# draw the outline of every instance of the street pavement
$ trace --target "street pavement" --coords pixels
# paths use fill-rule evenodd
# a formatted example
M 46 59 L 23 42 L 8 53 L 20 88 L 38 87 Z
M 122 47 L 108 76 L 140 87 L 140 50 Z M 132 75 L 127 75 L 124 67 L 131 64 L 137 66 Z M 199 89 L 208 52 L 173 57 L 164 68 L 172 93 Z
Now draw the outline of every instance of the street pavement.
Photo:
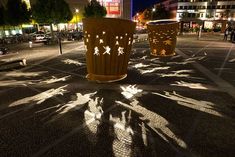
M 58 46 L 41 46 L 19 50 L 19 52 L 0 57 L 0 61 L 5 61 L 27 58 L 27 66 L 18 70 L 0 71 L 0 157 L 7 157 L 109 157 L 190 157 L 234 157 L 235 151 L 235 45 L 228 41 L 222 41 L 223 36 L 217 34 L 203 35 L 199 41 L 195 35 L 184 35 L 178 37 L 176 55 L 171 57 L 150 57 L 150 49 L 147 41 L 142 40 L 134 44 L 130 58 L 127 78 L 118 82 L 110 83 L 101 83 L 91 82 L 86 79 L 86 64 L 84 47 L 82 42 L 63 43 L 63 54 L 59 55 Z

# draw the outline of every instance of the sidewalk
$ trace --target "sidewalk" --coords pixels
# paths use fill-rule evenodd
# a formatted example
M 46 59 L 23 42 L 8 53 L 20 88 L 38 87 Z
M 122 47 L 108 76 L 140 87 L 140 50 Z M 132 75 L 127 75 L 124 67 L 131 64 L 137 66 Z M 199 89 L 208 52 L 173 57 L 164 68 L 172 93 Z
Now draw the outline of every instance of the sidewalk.
M 201 67 L 197 68 L 193 63 L 201 62 L 200 58 L 188 55 L 182 47 L 178 46 L 176 57 L 156 58 L 150 56 L 149 47 L 146 41 L 135 44 L 130 60 L 127 79 L 114 83 L 102 84 L 87 81 L 85 56 L 83 51 L 68 53 L 39 62 L 33 62 L 22 70 L 0 73 L 0 151 L 1 157 L 25 157 L 29 156 L 36 157 L 94 157 L 118 156 L 123 157 L 133 156 L 138 157 L 212 157 L 233 157 L 235 153 L 235 99 L 219 85 L 204 73 Z

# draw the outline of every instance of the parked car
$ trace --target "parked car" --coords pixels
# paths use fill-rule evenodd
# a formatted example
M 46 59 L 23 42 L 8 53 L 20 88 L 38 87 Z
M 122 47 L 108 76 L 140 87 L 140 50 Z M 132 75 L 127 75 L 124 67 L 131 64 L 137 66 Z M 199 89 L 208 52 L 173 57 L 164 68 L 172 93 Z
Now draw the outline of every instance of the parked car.
M 14 38 L 11 36 L 7 36 L 9 37 L 4 37 L 3 42 L 5 44 L 11 44 L 15 42 Z
M 33 40 L 35 43 L 44 42 L 46 41 L 46 37 L 45 39 L 46 35 L 44 34 L 36 34 L 33 36 Z
M 73 32 L 68 33 L 67 38 L 67 39 L 71 41 L 72 40 L 81 40 L 83 37 L 83 33 L 80 31 L 77 32 L 77 31 Z
M 57 43 L 57 37 L 52 38 L 51 34 L 46 34 L 44 38 L 43 44 L 44 43 L 46 45 L 50 44 Z
M 0 47 L 0 55 L 4 55 L 8 53 L 8 48 L 4 47 Z

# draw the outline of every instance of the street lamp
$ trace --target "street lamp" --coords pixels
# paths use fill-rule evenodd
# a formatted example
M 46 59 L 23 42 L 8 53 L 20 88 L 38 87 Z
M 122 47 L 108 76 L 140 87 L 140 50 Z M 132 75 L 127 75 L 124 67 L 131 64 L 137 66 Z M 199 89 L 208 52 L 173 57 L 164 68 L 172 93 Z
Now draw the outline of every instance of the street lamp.
M 78 31 L 78 18 L 77 18 L 79 11 L 79 9 L 75 9 L 76 17 L 76 28 Z
M 154 8 L 152 8 L 151 16 L 151 20 L 153 20 L 153 15 L 156 10 L 155 6 Z
M 136 13 L 134 20 L 134 22 L 138 22 L 139 14 L 140 13 Z

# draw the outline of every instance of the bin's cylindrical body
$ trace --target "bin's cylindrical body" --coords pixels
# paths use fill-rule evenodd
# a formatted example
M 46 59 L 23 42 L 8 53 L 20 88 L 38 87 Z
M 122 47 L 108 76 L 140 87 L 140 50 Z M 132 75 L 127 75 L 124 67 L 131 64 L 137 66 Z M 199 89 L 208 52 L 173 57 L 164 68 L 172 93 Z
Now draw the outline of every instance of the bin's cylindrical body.
M 177 36 L 179 24 L 177 21 L 167 20 L 156 20 L 158 21 L 149 22 L 147 25 L 148 34 L 149 44 L 150 42 L 151 55 L 156 56 L 171 56 L 175 54 L 175 50 L 177 38 Z
M 135 23 L 129 20 L 108 18 L 84 18 L 83 21 L 83 25 L 84 41 L 86 49 L 86 53 L 87 71 L 88 72 L 87 79 L 100 82 L 110 82 L 120 80 L 127 76 L 127 68 L 133 40 L 133 36 L 135 29 Z

